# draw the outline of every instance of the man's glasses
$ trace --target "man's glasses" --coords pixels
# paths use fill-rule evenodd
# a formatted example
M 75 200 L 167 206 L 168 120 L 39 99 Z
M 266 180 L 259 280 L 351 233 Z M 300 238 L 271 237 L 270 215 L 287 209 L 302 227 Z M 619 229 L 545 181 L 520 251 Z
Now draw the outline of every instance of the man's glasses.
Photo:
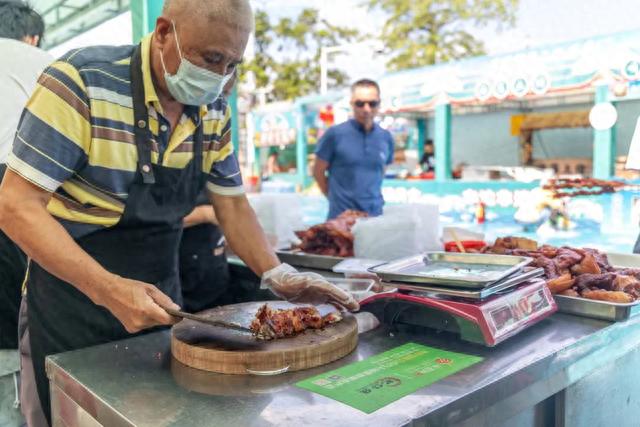
M 362 108 L 366 105 L 364 104 L 368 104 L 370 108 L 376 108 L 380 105 L 380 101 L 376 100 L 368 101 L 355 100 L 357 101 L 354 101 L 354 105 L 359 108 Z

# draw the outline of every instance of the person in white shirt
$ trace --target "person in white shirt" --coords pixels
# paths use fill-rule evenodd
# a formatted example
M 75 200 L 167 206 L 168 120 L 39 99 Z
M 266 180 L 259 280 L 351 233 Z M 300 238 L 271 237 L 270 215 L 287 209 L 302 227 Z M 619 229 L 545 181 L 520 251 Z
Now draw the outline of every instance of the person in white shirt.
M 11 150 L 21 114 L 36 85 L 40 74 L 55 58 L 39 48 L 43 38 L 44 24 L 42 17 L 24 2 L 16 0 L 11 1 L 0 0 L 0 169 L 0 181 L 4 176 L 6 160 Z M 26 269 L 26 255 L 0 230 L 0 349 L 17 349 L 19 336 L 28 339 L 24 334 L 18 334 L 18 313 L 21 297 L 21 288 Z M 43 417 L 39 416 L 40 410 L 23 405 L 22 410 L 31 425 L 42 425 L 46 422 Z M 23 378 L 30 374 L 23 372 Z
M 41 17 L 29 6 L 21 2 L 15 1 L 0 1 L 0 59 L 0 92 L 2 96 L 0 103 L 0 162 L 4 164 L 10 152 L 20 116 L 26 103 L 36 86 L 38 78 L 46 66 L 53 62 L 54 58 L 45 51 L 39 48 L 42 41 L 44 29 L 44 23 Z

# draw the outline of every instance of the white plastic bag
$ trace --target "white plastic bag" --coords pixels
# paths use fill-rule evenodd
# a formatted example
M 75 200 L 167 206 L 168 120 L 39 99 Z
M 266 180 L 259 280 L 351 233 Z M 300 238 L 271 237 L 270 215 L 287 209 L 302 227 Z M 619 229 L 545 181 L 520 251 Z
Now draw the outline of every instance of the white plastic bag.
M 442 250 L 442 243 L 440 237 L 439 209 L 437 205 L 419 204 L 403 205 L 395 205 L 385 208 L 384 214 L 380 217 L 363 219 L 358 221 L 352 230 L 354 237 L 354 248 L 355 256 L 359 258 L 379 259 L 387 261 L 430 251 Z
M 298 239 L 293 232 L 304 229 L 303 216 L 300 196 L 295 194 L 283 194 L 258 194 L 249 196 L 249 200 L 266 235 L 272 245 L 279 249 L 291 247 L 289 246 Z

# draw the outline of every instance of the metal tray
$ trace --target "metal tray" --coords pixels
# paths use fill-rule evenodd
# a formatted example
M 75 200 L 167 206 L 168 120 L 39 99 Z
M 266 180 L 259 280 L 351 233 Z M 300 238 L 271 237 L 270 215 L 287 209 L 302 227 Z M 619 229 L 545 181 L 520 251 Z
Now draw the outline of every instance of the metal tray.
M 344 257 L 339 257 L 319 255 L 305 253 L 300 250 L 287 250 L 284 249 L 280 250 L 276 250 L 276 253 L 281 262 L 289 264 L 295 267 L 299 267 L 317 270 L 321 270 L 332 271 L 333 267 L 344 260 Z
M 428 252 L 424 254 L 405 258 L 370 268 L 369 271 L 376 274 L 384 281 L 415 283 L 422 283 L 452 287 L 460 287 L 477 289 L 486 287 L 518 271 L 531 262 L 533 258 L 516 256 L 485 254 L 436 252 Z
M 640 313 L 640 302 L 628 303 L 613 303 L 604 301 L 585 299 L 587 298 L 558 295 L 554 295 L 558 308 L 558 312 L 598 319 L 610 321 L 623 321 Z
M 403 290 L 409 290 L 415 293 L 426 294 L 428 296 L 452 298 L 461 299 L 459 298 L 481 301 L 489 297 L 510 289 L 529 280 L 540 277 L 544 275 L 544 269 L 540 268 L 535 269 L 518 275 L 518 273 L 490 286 L 476 290 L 460 288 L 451 288 L 427 286 L 416 284 L 411 285 L 407 284 L 397 284 L 397 288 Z
M 640 313 L 640 301 L 629 303 L 614 303 L 577 297 L 558 295 L 554 295 L 558 308 L 558 312 L 609 321 L 623 321 Z M 636 254 L 607 253 L 610 264 L 616 268 L 640 268 L 640 256 Z

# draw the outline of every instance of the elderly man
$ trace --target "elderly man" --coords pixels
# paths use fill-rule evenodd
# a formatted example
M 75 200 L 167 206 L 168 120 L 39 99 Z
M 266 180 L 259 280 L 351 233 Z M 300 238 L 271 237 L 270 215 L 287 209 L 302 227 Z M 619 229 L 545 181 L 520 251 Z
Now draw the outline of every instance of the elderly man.
M 222 110 L 221 91 L 240 62 L 254 21 L 248 0 L 167 0 L 153 34 L 145 38 L 138 47 L 97 47 L 74 50 L 46 69 L 22 116 L 6 176 L 0 189 L 0 226 L 30 257 L 26 296 L 29 340 L 40 400 L 46 416 L 50 418 L 50 402 L 44 364 L 47 355 L 121 339 L 155 326 L 171 324 L 176 321 L 163 308 L 176 308 L 180 300 L 177 251 L 184 217 L 194 209 L 197 195 L 206 186 L 218 220 L 232 249 L 279 296 L 292 301 L 335 302 L 353 310 L 358 307 L 355 299 L 314 274 L 300 273 L 278 261 L 243 193 L 238 164 L 229 141 L 229 112 Z
M 316 149 L 316 159 L 313 174 L 321 190 L 329 200 L 329 219 L 334 218 L 346 210 L 353 209 L 366 212 L 372 215 L 381 215 L 384 202 L 381 189 L 386 166 L 393 162 L 394 144 L 391 134 L 375 123 L 374 119 L 379 110 L 380 100 L 380 90 L 378 84 L 372 80 L 362 79 L 353 84 L 351 90 L 351 104 L 353 111 L 353 118 L 344 123 L 331 127 L 322 137 Z

